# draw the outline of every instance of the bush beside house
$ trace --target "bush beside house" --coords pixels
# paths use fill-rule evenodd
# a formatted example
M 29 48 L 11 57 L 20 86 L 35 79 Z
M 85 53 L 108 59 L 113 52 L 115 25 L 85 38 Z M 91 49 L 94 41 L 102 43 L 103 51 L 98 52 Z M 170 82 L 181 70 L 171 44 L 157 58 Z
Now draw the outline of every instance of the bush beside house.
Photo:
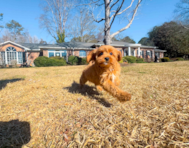
M 77 56 L 69 56 L 68 61 L 69 64 L 74 65 L 83 65 L 87 64 L 86 58 L 81 58 Z
M 63 66 L 67 65 L 65 59 L 60 57 L 53 57 L 49 58 L 44 56 L 39 56 L 41 57 L 36 58 L 34 62 L 35 66 L 40 67 L 56 66 Z
M 123 60 L 129 61 L 127 62 L 129 63 L 136 63 L 136 60 L 137 58 L 133 56 L 126 56 L 122 58 L 124 59 Z
M 137 58 L 136 61 L 136 63 L 144 63 L 145 62 L 143 58 Z
M 163 62 L 169 62 L 170 60 L 170 58 L 168 57 L 163 57 L 165 58 L 161 58 L 160 61 Z

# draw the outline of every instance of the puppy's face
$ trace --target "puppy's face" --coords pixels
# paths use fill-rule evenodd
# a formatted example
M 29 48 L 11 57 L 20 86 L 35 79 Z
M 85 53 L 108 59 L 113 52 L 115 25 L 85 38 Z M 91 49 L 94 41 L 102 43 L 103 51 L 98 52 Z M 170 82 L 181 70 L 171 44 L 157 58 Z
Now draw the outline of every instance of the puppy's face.
M 109 66 L 114 65 L 114 63 L 121 60 L 122 56 L 121 57 L 121 52 L 116 49 L 113 47 L 109 45 L 104 45 L 102 46 L 97 49 L 95 49 L 88 54 L 87 58 L 87 62 L 94 61 L 101 67 L 111 67 Z

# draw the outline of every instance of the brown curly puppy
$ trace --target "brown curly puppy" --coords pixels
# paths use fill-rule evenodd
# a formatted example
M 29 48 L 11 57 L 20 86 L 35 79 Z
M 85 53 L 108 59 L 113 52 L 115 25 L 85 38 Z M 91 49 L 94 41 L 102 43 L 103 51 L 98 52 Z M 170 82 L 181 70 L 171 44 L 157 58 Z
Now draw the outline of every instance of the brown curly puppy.
M 95 84 L 97 88 L 97 89 L 102 90 L 102 88 L 108 92 L 113 96 L 117 98 L 120 102 L 129 101 L 131 98 L 131 94 L 125 92 L 118 88 L 120 82 L 119 77 L 121 69 L 119 64 L 118 61 L 120 61 L 122 57 L 121 54 L 121 52 L 109 45 L 104 45 L 96 49 L 92 50 L 87 56 L 87 62 L 89 62 L 89 64 L 84 70 L 82 74 L 80 79 L 80 83 L 81 87 L 88 81 L 89 81 Z

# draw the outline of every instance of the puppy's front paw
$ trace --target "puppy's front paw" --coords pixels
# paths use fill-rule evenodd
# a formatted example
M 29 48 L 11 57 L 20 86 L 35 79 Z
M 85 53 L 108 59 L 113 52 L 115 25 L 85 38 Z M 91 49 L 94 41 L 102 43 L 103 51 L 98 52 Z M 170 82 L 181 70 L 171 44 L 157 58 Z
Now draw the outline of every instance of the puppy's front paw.
M 120 92 L 119 96 L 117 97 L 120 102 L 123 102 L 131 100 L 131 94 L 130 94 L 126 92 Z

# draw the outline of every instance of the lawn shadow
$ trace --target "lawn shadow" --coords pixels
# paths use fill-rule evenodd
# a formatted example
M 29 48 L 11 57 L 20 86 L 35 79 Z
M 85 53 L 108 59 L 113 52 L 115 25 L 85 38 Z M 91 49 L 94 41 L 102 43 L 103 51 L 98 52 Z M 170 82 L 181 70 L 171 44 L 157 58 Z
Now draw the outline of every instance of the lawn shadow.
M 13 83 L 17 81 L 24 80 L 23 78 L 16 78 L 12 79 L 0 80 L 0 90 L 4 88 L 5 86 L 6 88 L 7 83 Z
M 30 141 L 31 137 L 30 130 L 30 123 L 17 120 L 12 120 L 8 122 L 0 122 L 0 148 L 20 148 L 25 144 L 26 144 Z
M 66 87 L 62 89 L 66 89 L 71 93 L 79 93 L 83 95 L 84 96 L 91 96 L 88 98 L 93 99 L 95 99 L 96 100 L 104 106 L 107 107 L 111 107 L 112 104 L 106 101 L 104 98 L 100 97 L 102 94 L 97 91 L 95 87 L 86 85 L 83 86 L 83 88 L 80 88 L 80 84 L 78 84 L 78 83 L 74 81 L 70 87 Z

